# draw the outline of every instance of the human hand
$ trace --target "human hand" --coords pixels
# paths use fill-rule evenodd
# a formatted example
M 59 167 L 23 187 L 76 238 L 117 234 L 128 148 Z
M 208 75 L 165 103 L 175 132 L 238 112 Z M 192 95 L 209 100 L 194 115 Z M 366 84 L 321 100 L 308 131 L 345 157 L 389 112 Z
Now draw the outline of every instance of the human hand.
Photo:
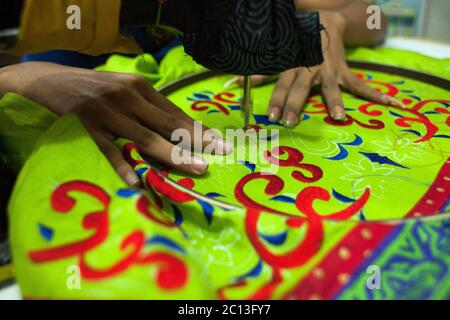
M 202 125 L 202 137 L 194 136 L 194 121 L 181 110 L 159 93 L 143 78 L 137 75 L 120 73 L 101 72 L 40 62 L 30 62 L 0 68 L 0 97 L 7 92 L 14 92 L 20 94 L 45 106 L 59 116 L 72 112 L 77 115 L 98 146 L 124 181 L 132 187 L 140 184 L 139 180 L 132 168 L 125 160 L 114 142 L 115 138 L 122 137 L 134 141 L 143 153 L 157 161 L 191 174 L 198 175 L 206 172 L 208 164 L 205 160 L 181 149 L 169 142 L 173 131 L 182 128 L 190 132 L 193 145 L 205 147 L 213 143 L 215 154 L 225 154 L 231 152 L 231 147 L 218 134 L 213 136 L 212 141 L 204 141 L 203 134 L 207 129 L 210 135 L 212 131 Z M 182 154 L 186 155 L 181 164 L 173 161 L 172 154 Z
M 320 12 L 321 22 L 326 31 L 322 32 L 322 45 L 324 53 L 324 61 L 322 65 L 309 68 L 302 67 L 291 69 L 281 73 L 275 87 L 270 101 L 268 114 L 271 121 L 278 121 L 282 119 L 285 127 L 293 127 L 297 125 L 307 102 L 311 89 L 315 86 L 321 86 L 323 97 L 330 115 L 335 121 L 342 121 L 346 119 L 341 87 L 352 94 L 376 103 L 404 108 L 403 104 L 398 100 L 373 89 L 352 73 L 346 61 L 343 39 L 345 28 L 345 19 L 340 13 L 328 11 Z M 256 75 L 252 77 L 253 86 L 265 83 L 270 77 Z M 243 76 L 238 79 L 238 85 L 243 85 Z

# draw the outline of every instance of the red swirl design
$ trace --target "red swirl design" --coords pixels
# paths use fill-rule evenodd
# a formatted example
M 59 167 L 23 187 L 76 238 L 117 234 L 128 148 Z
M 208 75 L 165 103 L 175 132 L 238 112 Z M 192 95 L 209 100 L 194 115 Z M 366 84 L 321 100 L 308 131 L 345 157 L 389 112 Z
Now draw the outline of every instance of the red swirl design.
M 186 284 L 188 277 L 187 267 L 182 260 L 168 253 L 158 251 L 144 254 L 145 236 L 144 232 L 140 230 L 134 230 L 123 239 L 119 249 L 126 254 L 111 266 L 102 269 L 96 268 L 89 264 L 86 255 L 97 247 L 104 243 L 108 236 L 109 226 L 108 215 L 110 196 L 101 188 L 88 182 L 80 181 L 73 181 L 61 185 L 54 191 L 51 197 L 51 205 L 56 212 L 66 214 L 73 210 L 77 203 L 76 199 L 72 198 L 68 193 L 77 192 L 90 195 L 104 205 L 101 210 L 86 214 L 82 223 L 84 230 L 95 230 L 94 234 L 86 239 L 50 248 L 29 251 L 30 260 L 36 263 L 44 263 L 64 259 L 70 257 L 78 257 L 81 277 L 88 280 L 96 280 L 108 278 L 115 276 L 127 270 L 133 265 L 147 265 L 154 264 L 158 265 L 156 280 L 160 287 L 167 290 L 178 289 Z M 143 214 L 151 215 L 148 209 L 149 204 L 145 197 L 139 199 L 138 206 Z
M 226 115 L 230 114 L 229 110 L 221 104 L 217 102 L 206 100 L 200 100 L 195 102 L 191 105 L 191 109 L 195 111 L 205 111 L 209 109 L 211 107 L 215 108 L 221 112 Z
M 310 173 L 312 176 L 306 176 L 303 172 L 299 171 L 293 171 L 291 174 L 293 178 L 302 182 L 309 183 L 315 182 L 321 179 L 323 175 L 323 172 L 321 168 L 315 165 L 309 164 L 302 164 L 304 157 L 302 153 L 298 150 L 290 147 L 284 146 L 279 147 L 275 147 L 272 151 L 272 153 L 267 150 L 264 154 L 265 159 L 272 164 L 278 165 L 284 167 L 294 167 L 302 169 Z M 279 156 L 288 155 L 288 157 L 285 161 L 278 158 L 274 158 L 272 154 Z

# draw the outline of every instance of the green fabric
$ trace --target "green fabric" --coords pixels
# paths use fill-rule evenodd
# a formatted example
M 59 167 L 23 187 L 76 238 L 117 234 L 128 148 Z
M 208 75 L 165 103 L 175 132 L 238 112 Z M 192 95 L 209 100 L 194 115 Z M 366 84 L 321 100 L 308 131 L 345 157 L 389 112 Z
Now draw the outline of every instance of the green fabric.
M 48 129 L 53 122 L 58 118 L 46 108 L 24 97 L 14 93 L 7 93 L 0 100 L 0 143 L 7 159 L 11 166 L 18 171 L 23 165 L 30 154 L 36 141 L 43 132 Z
M 162 60 L 159 65 L 151 55 L 145 54 L 132 58 L 119 55 L 114 55 L 109 58 L 106 64 L 98 67 L 95 69 L 102 71 L 135 73 L 139 74 L 146 78 L 155 88 L 159 88 L 184 76 L 206 70 L 204 68 L 193 61 L 193 59 L 185 54 L 182 46 L 178 46 L 170 50 Z
M 176 251 L 172 253 L 157 243 L 147 247 L 141 252 L 141 256 L 165 254 L 185 265 L 189 273 L 189 282 L 183 286 L 183 290 L 171 290 L 163 291 L 158 288 L 158 272 L 176 272 L 169 263 L 165 263 L 156 258 L 154 262 L 145 264 L 147 268 L 125 268 L 127 278 L 125 287 L 123 277 L 102 276 L 102 272 L 118 261 L 125 261 L 132 249 L 122 241 L 133 232 L 145 235 L 150 242 L 152 236 L 158 239 L 167 239 L 186 250 L 186 239 L 179 229 L 169 228 L 150 222 L 135 209 L 139 193 L 135 190 L 128 190 L 130 197 L 120 197 L 116 194 L 126 187 L 92 140 L 76 116 L 68 114 L 58 119 L 39 139 L 33 154 L 21 172 L 9 205 L 10 219 L 10 235 L 16 272 L 22 295 L 26 298 L 65 298 L 80 299 L 85 298 L 108 299 L 114 298 L 127 299 L 157 298 L 162 299 L 179 299 L 185 297 L 200 299 L 210 299 L 216 297 L 202 271 L 202 267 L 193 254 L 186 254 Z M 51 197 L 57 188 L 67 182 L 85 187 L 84 181 L 96 181 L 99 185 L 90 184 L 111 198 L 106 207 L 108 240 L 88 253 L 86 264 L 94 267 L 93 273 L 100 273 L 87 281 L 83 281 L 77 290 L 77 273 L 70 268 L 77 265 L 80 254 L 75 254 L 66 259 L 56 259 L 55 264 L 38 263 L 35 268 L 30 268 L 30 252 L 50 245 L 55 247 L 89 238 L 94 234 L 99 223 L 99 219 L 86 223 L 86 217 L 102 208 L 102 204 L 88 188 L 75 188 L 69 192 L 74 201 L 74 209 L 62 212 L 55 209 L 62 203 L 65 209 L 68 204 L 65 196 Z M 46 234 L 44 230 L 52 230 L 52 234 Z M 46 284 L 40 285 L 42 279 Z

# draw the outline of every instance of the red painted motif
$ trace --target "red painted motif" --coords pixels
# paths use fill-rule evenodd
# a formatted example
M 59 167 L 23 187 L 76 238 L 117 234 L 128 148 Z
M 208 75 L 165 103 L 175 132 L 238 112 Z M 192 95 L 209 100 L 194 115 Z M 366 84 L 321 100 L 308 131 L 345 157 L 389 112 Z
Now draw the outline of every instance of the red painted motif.
M 76 241 L 59 246 L 29 251 L 29 258 L 35 263 L 45 263 L 77 256 L 80 269 L 81 278 L 89 280 L 99 280 L 109 278 L 123 273 L 133 265 L 158 265 L 156 280 L 159 286 L 164 289 L 168 290 L 181 288 L 186 284 L 188 277 L 187 267 L 182 260 L 168 253 L 158 251 L 144 254 L 145 234 L 140 230 L 134 230 L 124 237 L 119 248 L 125 255 L 112 265 L 104 268 L 96 268 L 89 263 L 88 254 L 106 241 L 109 234 L 109 224 L 108 213 L 110 202 L 110 196 L 101 188 L 88 182 L 80 181 L 73 181 L 60 185 L 51 196 L 51 206 L 57 213 L 67 214 L 75 208 L 77 200 L 69 195 L 76 192 L 91 196 L 99 201 L 104 207 L 100 210 L 86 214 L 82 223 L 83 228 L 88 231 L 93 230 L 93 234 L 85 239 Z M 143 213 L 148 213 L 147 208 L 142 208 Z M 141 203 L 149 204 L 141 199 Z

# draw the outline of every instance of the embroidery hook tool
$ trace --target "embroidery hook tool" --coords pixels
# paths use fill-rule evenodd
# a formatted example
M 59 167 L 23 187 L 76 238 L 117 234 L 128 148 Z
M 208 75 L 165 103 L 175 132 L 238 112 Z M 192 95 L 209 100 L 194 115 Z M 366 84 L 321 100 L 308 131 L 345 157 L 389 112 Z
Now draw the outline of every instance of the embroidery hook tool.
M 251 86 L 251 76 L 249 75 L 245 75 L 244 78 L 243 94 L 242 109 L 243 114 L 244 118 L 244 130 L 245 130 L 249 129 L 250 123 L 250 118 L 252 114 L 253 100 L 252 102 L 251 91 L 252 87 Z

